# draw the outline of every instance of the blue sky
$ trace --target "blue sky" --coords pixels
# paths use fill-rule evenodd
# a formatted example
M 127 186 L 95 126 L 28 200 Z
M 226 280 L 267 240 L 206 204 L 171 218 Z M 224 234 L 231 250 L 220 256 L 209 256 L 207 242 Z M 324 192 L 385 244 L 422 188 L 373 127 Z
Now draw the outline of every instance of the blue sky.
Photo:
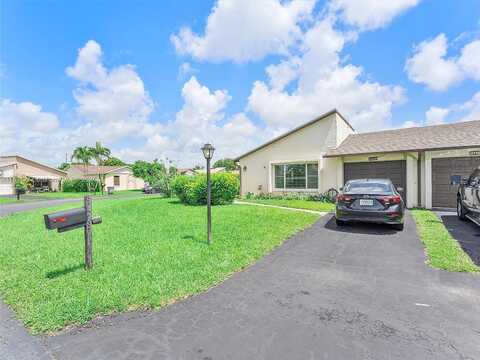
M 343 0 L 319 1 L 309 0 L 179 1 L 23 1 L 5 0 L 0 3 L 1 19 L 0 76 L 0 153 L 18 153 L 57 165 L 75 146 L 92 144 L 98 139 L 111 148 L 114 154 L 128 160 L 170 157 L 181 167 L 201 162 L 199 145 L 210 140 L 218 147 L 218 156 L 235 156 L 253 146 L 335 107 L 344 113 L 358 131 L 369 131 L 394 127 L 427 125 L 480 118 L 480 4 L 478 0 L 393 0 L 388 2 Z

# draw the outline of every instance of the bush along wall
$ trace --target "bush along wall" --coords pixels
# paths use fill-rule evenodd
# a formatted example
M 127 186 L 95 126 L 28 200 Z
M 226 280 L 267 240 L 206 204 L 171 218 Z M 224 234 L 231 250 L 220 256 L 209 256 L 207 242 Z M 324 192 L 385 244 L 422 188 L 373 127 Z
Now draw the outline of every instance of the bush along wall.
M 198 175 L 194 177 L 190 176 L 176 176 L 172 183 L 172 189 L 181 202 L 191 205 L 205 205 L 207 198 L 207 180 L 206 175 Z M 212 205 L 219 205 L 232 203 L 239 192 L 239 188 L 240 184 L 237 176 L 229 173 L 218 173 L 211 176 L 212 183 L 211 194 Z
M 72 179 L 68 179 L 63 181 L 63 192 L 85 192 L 89 191 L 94 192 L 99 192 L 100 190 L 100 184 L 98 180 L 75 179 L 71 180 Z

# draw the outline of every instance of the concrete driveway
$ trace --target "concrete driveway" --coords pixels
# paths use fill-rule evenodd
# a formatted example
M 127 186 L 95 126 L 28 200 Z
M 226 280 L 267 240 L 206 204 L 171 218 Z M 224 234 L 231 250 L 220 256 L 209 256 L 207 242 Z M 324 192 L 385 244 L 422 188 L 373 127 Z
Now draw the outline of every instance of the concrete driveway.
M 448 212 L 444 211 L 436 212 L 437 216 L 441 219 L 445 226 L 452 236 L 460 245 L 465 253 L 469 255 L 469 256 L 475 264 L 480 266 L 480 227 L 468 220 L 464 221 L 459 220 L 455 211 Z
M 254 265 L 207 292 L 155 312 L 130 313 L 97 319 L 84 328 L 74 329 L 53 337 L 43 338 L 43 342 L 57 359 L 301 359 L 480 359 L 480 277 L 468 274 L 450 273 L 429 268 L 425 263 L 423 248 L 417 236 L 413 222 L 409 214 L 404 232 L 397 232 L 382 226 L 349 226 L 339 229 L 329 214 L 307 230 L 295 236 L 275 251 Z

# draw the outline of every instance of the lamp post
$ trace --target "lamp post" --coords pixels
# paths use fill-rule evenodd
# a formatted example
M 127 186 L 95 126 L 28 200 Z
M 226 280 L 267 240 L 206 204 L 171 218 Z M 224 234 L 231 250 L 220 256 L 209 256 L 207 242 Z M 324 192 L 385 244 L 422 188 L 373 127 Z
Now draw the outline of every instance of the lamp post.
M 207 236 L 208 244 L 211 245 L 211 190 L 210 167 L 210 160 L 212 159 L 215 148 L 211 144 L 207 143 L 202 147 L 202 151 L 207 162 Z

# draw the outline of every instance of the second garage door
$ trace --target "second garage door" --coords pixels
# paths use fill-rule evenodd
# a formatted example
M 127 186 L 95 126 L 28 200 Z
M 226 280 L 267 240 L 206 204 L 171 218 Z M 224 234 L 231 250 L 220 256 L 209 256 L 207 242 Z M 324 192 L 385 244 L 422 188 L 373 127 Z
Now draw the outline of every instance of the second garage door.
M 405 201 L 406 199 L 406 160 L 399 160 L 397 161 L 385 161 L 367 162 L 345 163 L 344 166 L 344 182 L 354 179 L 373 178 L 383 178 L 390 179 L 399 191 Z M 399 188 L 403 189 L 401 192 Z
M 458 188 L 458 181 L 462 178 L 468 178 L 476 167 L 480 166 L 480 157 L 457 157 L 453 158 L 436 158 L 432 159 L 432 207 L 456 207 L 456 196 Z

